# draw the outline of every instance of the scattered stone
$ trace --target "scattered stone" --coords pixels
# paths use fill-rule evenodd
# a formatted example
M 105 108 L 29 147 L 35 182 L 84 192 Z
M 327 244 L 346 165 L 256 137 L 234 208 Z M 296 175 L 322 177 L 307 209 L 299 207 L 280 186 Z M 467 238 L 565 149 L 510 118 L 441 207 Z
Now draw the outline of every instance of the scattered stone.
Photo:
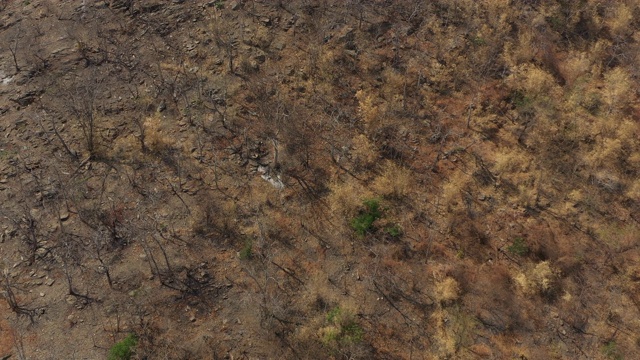
M 354 36 L 354 29 L 351 27 L 344 27 L 337 36 L 337 41 L 342 42 L 347 42 L 352 40 Z
M 281 40 L 278 40 L 274 42 L 273 45 L 274 48 L 279 51 L 283 50 L 286 46 L 286 44 L 285 42 Z
M 71 305 L 75 304 L 77 301 L 76 297 L 72 295 L 67 295 L 65 299 L 66 302 Z
M 162 111 L 166 110 L 166 102 L 164 100 L 158 105 L 157 110 L 157 112 L 164 112 Z
M 45 293 L 41 292 L 39 294 L 40 297 L 44 297 L 45 295 Z
M 190 322 L 195 322 L 196 320 L 196 319 L 195 315 L 191 315 L 189 319 Z
M 258 20 L 265 26 L 270 26 L 271 24 L 271 19 L 267 17 L 262 17 Z
M 43 92 L 44 94 L 44 90 L 34 90 L 26 93 L 22 95 L 15 99 L 9 99 L 12 101 L 23 107 L 27 106 L 34 102 L 38 96 L 39 97 Z
M 269 166 L 258 166 L 257 171 L 261 173 L 261 177 L 268 182 L 277 189 L 280 190 L 284 189 L 284 184 L 281 179 L 280 175 L 272 176 L 271 175 L 271 170 Z
M 64 211 L 64 212 L 60 214 L 60 219 L 61 221 L 65 221 L 69 219 L 70 215 L 69 212 Z
M 257 63 L 261 64 L 265 62 L 266 61 L 266 57 L 264 53 L 265 52 L 262 52 L 258 54 L 253 58 Z
M 55 282 L 55 279 L 49 278 L 43 283 L 48 286 L 52 286 Z
M 235 11 L 241 8 L 242 4 L 240 1 L 232 1 L 229 5 L 231 10 Z

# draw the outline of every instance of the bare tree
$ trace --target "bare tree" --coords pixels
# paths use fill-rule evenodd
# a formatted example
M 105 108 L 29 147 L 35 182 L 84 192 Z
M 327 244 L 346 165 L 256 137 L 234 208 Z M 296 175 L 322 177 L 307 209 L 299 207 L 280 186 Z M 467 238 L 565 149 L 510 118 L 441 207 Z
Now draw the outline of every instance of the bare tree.
M 57 123 L 55 116 L 49 114 L 44 110 L 42 110 L 42 116 L 36 113 L 35 116 L 38 121 L 40 126 L 45 133 L 53 132 L 55 136 L 60 142 L 67 153 L 73 160 L 78 160 L 78 155 L 76 151 L 71 150 L 67 142 L 62 136 L 58 128 Z M 43 116 L 49 120 L 51 126 L 51 130 L 48 130 L 43 121 L 43 117 Z
M 234 62 L 239 42 L 232 32 L 230 28 L 224 28 L 224 24 L 221 18 L 219 17 L 213 20 L 212 31 L 215 43 L 218 48 L 224 52 L 228 61 L 229 72 L 235 75 L 234 66 Z
M 18 316 L 27 316 L 32 324 L 34 321 L 34 316 L 36 315 L 36 311 L 19 303 L 18 299 L 16 296 L 15 291 L 17 288 L 8 269 L 4 269 L 2 273 L 2 277 L 0 279 L 1 283 L 2 295 L 9 305 L 11 310 Z
M 21 70 L 20 66 L 19 66 L 17 58 L 17 54 L 21 36 L 22 34 L 22 30 L 20 26 L 16 24 L 16 29 L 12 40 L 8 47 L 9 50 L 11 54 L 16 74 L 20 72 Z
M 92 72 L 88 78 L 81 81 L 78 77 L 67 92 L 69 103 L 69 109 L 73 116 L 80 126 L 88 153 L 92 157 L 96 156 L 97 111 L 96 106 L 98 90 L 102 80 L 97 78 L 95 72 Z

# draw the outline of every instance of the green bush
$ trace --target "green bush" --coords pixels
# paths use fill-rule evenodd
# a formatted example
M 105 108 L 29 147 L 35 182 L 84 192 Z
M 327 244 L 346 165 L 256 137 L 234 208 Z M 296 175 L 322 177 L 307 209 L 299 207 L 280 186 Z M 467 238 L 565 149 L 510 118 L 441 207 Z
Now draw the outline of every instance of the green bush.
M 524 239 L 520 237 L 517 237 L 513 242 L 507 249 L 511 254 L 514 254 L 520 256 L 526 255 L 529 251 L 529 249 Z
M 622 360 L 624 358 L 623 357 L 618 348 L 616 342 L 612 340 L 605 344 L 602 349 L 602 352 L 604 356 L 610 359 L 618 360 Z
M 351 225 L 354 230 L 359 236 L 363 236 L 372 229 L 374 221 L 381 217 L 380 203 L 378 199 L 370 199 L 362 201 L 364 205 L 366 209 L 360 212 L 358 216 L 352 220 Z
M 250 239 L 246 239 L 243 248 L 239 251 L 239 256 L 241 260 L 250 260 L 253 256 L 253 247 L 252 242 Z
M 386 228 L 386 232 L 392 237 L 396 238 L 401 236 L 402 234 L 402 230 L 399 225 L 395 224 L 397 225 L 390 226 Z
M 113 345 L 109 351 L 108 360 L 128 360 L 132 357 L 133 352 L 132 348 L 136 346 L 138 341 L 136 334 L 130 334 L 119 342 Z
M 326 345 L 330 346 L 338 344 L 358 343 L 362 341 L 364 335 L 364 331 L 360 325 L 356 321 L 352 313 L 348 311 L 345 311 L 339 307 L 334 307 L 327 315 L 328 326 L 323 329 L 322 342 Z

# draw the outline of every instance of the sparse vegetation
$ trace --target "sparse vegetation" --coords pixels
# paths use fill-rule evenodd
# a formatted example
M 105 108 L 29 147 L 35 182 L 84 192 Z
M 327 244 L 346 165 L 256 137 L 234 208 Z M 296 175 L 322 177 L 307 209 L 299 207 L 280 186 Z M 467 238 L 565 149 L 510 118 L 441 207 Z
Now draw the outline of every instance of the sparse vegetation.
M 130 360 L 134 352 L 134 348 L 137 344 L 138 340 L 135 334 L 130 334 L 122 340 L 118 342 L 111 347 L 109 351 L 108 360 Z
M 513 241 L 511 245 L 507 247 L 507 249 L 510 253 L 515 255 L 522 256 L 526 255 L 529 251 L 529 249 L 524 239 L 520 237 L 516 237 Z
M 624 359 L 624 358 L 617 348 L 616 342 L 612 340 L 612 341 L 607 342 L 602 348 L 602 353 L 606 358 L 614 360 L 620 360 Z
M 333 347 L 348 344 L 358 343 L 363 340 L 364 332 L 361 326 L 356 321 L 354 316 L 351 312 L 340 307 L 335 307 L 328 313 L 326 318 L 328 325 L 322 329 L 322 342 L 327 346 Z
M 13 1 L 0 1 L 0 133 L 0 269 L 0 359 L 9 353 L 18 358 L 102 359 L 114 356 L 133 359 L 260 358 L 294 359 L 521 358 L 537 359 L 612 358 L 640 359 L 640 249 L 638 242 L 640 215 L 640 6 L 637 1 L 496 0 L 290 1 L 201 0 Z
M 359 215 L 354 218 L 351 223 L 352 228 L 358 235 L 362 237 L 364 236 L 373 229 L 373 223 L 382 216 L 379 199 L 369 199 L 363 201 L 363 205 L 366 209 L 361 210 Z
M 392 237 L 396 238 L 401 236 L 402 234 L 402 230 L 400 226 L 396 224 L 388 227 L 385 229 L 388 234 Z
M 249 260 L 254 256 L 253 251 L 253 241 L 250 239 L 246 239 L 242 248 L 239 253 L 239 258 L 242 260 Z

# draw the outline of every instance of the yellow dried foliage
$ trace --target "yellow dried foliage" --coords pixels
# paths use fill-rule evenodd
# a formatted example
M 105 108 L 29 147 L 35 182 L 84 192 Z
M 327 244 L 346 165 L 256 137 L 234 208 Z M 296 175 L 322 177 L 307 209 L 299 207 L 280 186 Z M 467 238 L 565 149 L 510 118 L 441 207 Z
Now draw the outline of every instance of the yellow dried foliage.
M 640 180 L 635 180 L 629 185 L 627 190 L 626 192 L 626 196 L 630 199 L 637 201 L 640 201 Z
M 603 91 L 603 99 L 608 106 L 608 113 L 613 113 L 628 105 L 633 93 L 632 88 L 633 84 L 628 73 L 623 68 L 617 67 L 604 74 L 604 79 L 605 87 Z
M 622 154 L 622 143 L 619 139 L 613 138 L 605 138 L 596 145 L 593 150 L 585 155 L 584 162 L 593 168 L 613 168 L 615 164 L 619 163 L 619 160 Z
M 527 62 L 534 58 L 535 52 L 534 39 L 534 35 L 532 31 L 523 31 L 518 34 L 518 39 L 515 41 L 505 43 L 504 50 L 502 56 L 504 60 L 511 68 L 515 68 L 519 65 Z
M 113 150 L 114 148 L 114 154 L 117 158 L 124 159 L 129 159 L 133 154 L 137 154 L 141 151 L 140 147 L 140 143 L 138 139 L 132 134 L 119 137 L 114 141 Z
M 545 97 L 554 97 L 559 98 L 562 93 L 553 76 L 549 73 L 537 66 L 532 64 L 526 64 L 518 66 L 514 70 L 514 75 L 511 75 L 509 79 L 512 88 L 522 90 L 527 95 L 535 98 L 544 96 Z
M 375 129 L 376 125 L 380 122 L 380 116 L 381 112 L 379 108 L 379 105 L 374 96 L 367 91 L 361 89 L 356 92 L 356 97 L 359 103 L 358 107 L 358 111 L 361 117 L 365 124 L 367 130 Z
M 596 232 L 599 238 L 610 247 L 613 251 L 619 251 L 625 248 L 632 247 L 637 241 L 638 227 L 632 223 L 626 224 L 602 224 L 597 228 Z
M 531 160 L 528 155 L 518 148 L 514 148 L 508 149 L 508 148 L 496 153 L 493 168 L 493 172 L 501 175 L 528 171 Z
M 470 180 L 471 180 L 469 176 L 465 174 L 461 171 L 457 171 L 449 176 L 449 181 L 442 186 L 442 192 L 441 198 L 439 202 L 449 208 L 449 210 L 456 207 L 460 202 L 460 192 Z
M 352 139 L 351 153 L 352 159 L 358 167 L 367 168 L 373 165 L 378 159 L 378 154 L 376 148 L 369 140 L 364 134 L 359 134 Z
M 336 181 L 329 185 L 331 192 L 327 199 L 330 207 L 333 213 L 344 219 L 351 219 L 357 212 L 361 206 L 364 199 L 369 199 L 374 197 L 374 194 L 368 188 L 363 187 L 355 178 L 349 177 L 342 181 Z
M 548 261 L 544 261 L 539 263 L 534 267 L 516 275 L 514 279 L 524 293 L 528 295 L 532 295 L 538 293 L 545 293 L 552 290 L 557 276 L 556 272 L 550 265 Z
M 458 282 L 454 278 L 450 277 L 446 277 L 440 281 L 436 282 L 435 291 L 436 299 L 442 304 L 450 303 L 458 299 L 460 294 L 460 288 Z
M 576 79 L 586 74 L 588 74 L 591 69 L 591 60 L 586 52 L 576 51 L 571 51 L 567 58 L 561 66 L 562 72 L 565 79 L 568 85 L 570 85 L 574 83 Z
M 381 174 L 375 178 L 372 184 L 372 188 L 376 194 L 383 196 L 400 197 L 407 196 L 411 187 L 412 179 L 411 172 L 407 169 L 401 167 L 391 161 L 388 160 L 383 163 Z
M 633 30 L 631 23 L 634 17 L 633 14 L 633 10 L 629 8 L 625 3 L 619 2 L 613 9 L 610 13 L 605 22 L 609 29 L 611 34 L 615 37 L 621 37 L 626 35 Z
M 163 126 L 161 117 L 157 115 L 146 118 L 143 125 L 145 130 L 145 144 L 151 151 L 155 152 L 159 152 L 164 150 L 170 147 L 174 144 L 174 140 L 164 128 Z

